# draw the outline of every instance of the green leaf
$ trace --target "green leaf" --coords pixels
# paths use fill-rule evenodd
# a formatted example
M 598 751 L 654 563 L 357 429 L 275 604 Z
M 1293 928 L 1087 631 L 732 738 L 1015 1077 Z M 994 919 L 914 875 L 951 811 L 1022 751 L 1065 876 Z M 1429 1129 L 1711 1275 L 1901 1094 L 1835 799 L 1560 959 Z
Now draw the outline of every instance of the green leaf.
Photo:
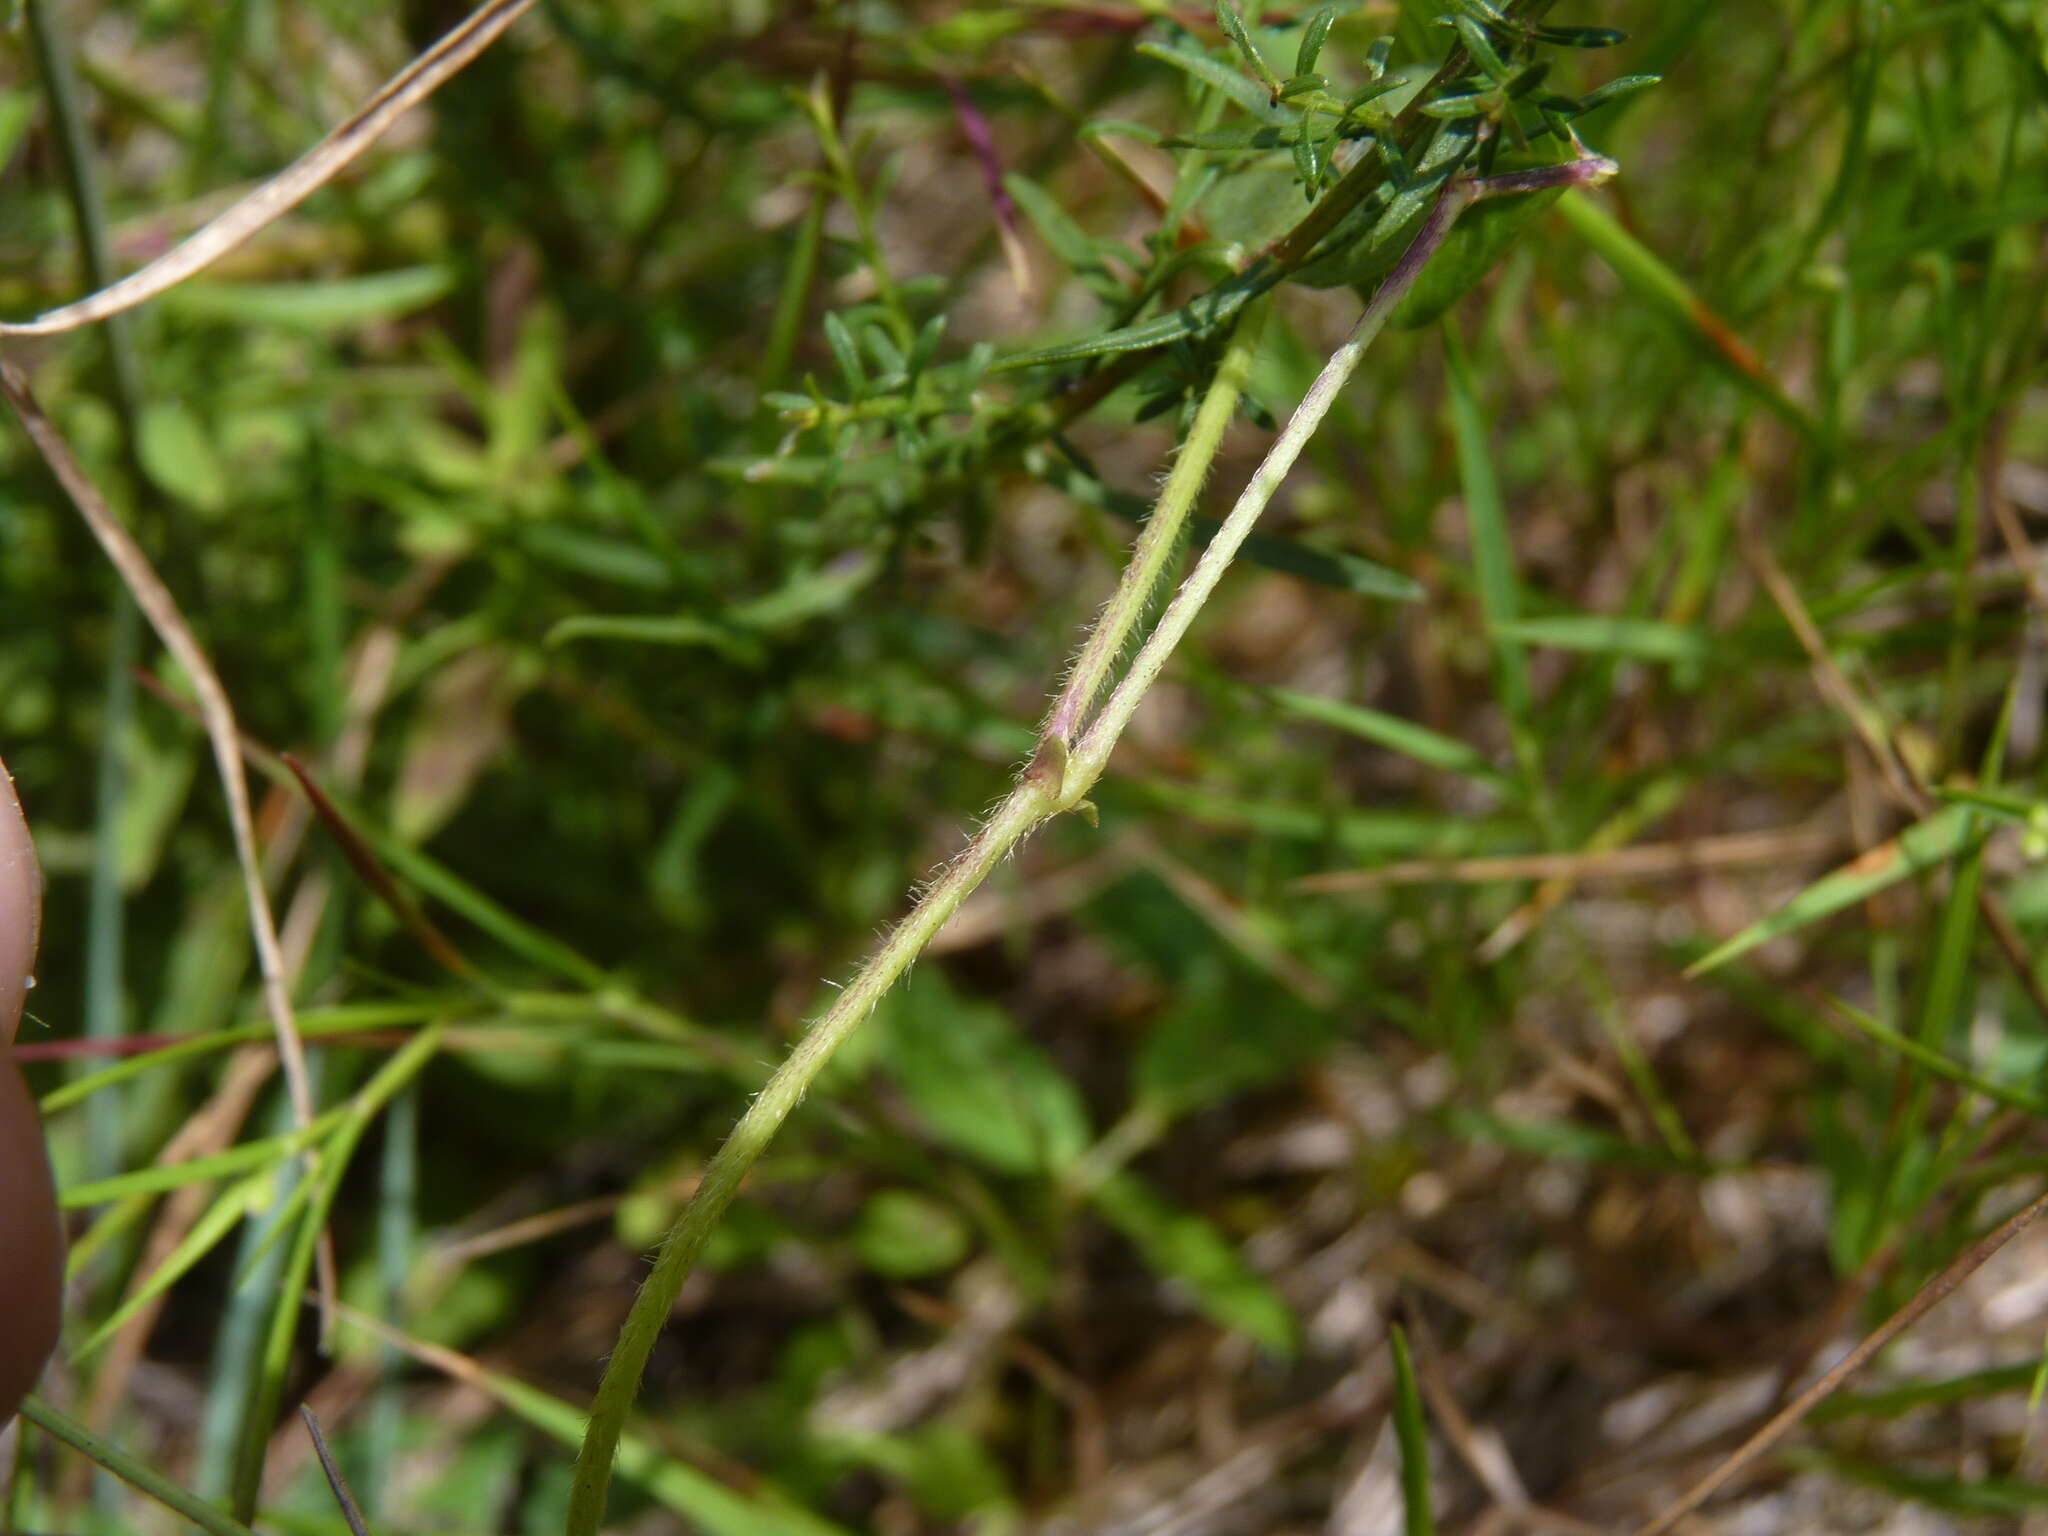
M 1252 534 L 1241 546 L 1240 559 L 1325 586 L 1366 596 L 1407 603 L 1420 601 L 1427 594 L 1421 585 L 1406 575 L 1346 551 L 1326 551 L 1280 535 Z M 1200 516 L 1189 519 L 1191 537 L 1197 547 L 1205 546 L 1220 525 L 1216 520 Z
M 1971 1477 L 1901 1465 L 1891 1461 L 1869 1461 L 1801 1446 L 1780 1450 L 1777 1455 L 1791 1466 L 1823 1472 L 1828 1477 L 1880 1490 L 1891 1499 L 1916 1503 L 1961 1515 L 2013 1522 L 2028 1513 L 2048 1509 L 2048 1485 L 2016 1477 Z
M 835 1429 L 827 1431 L 828 1443 L 903 1485 L 922 1510 L 947 1526 L 996 1535 L 1014 1525 L 1014 1500 L 1001 1467 L 974 1432 L 961 1424 L 940 1422 L 896 1435 L 858 1434 Z
M 1161 142 L 1167 148 L 1189 148 L 1226 153 L 1267 151 L 1296 145 L 1302 140 L 1304 124 L 1281 125 L 1240 123 L 1226 128 L 1208 130 L 1166 138 Z
M 1971 805 L 1949 805 L 1841 868 L 1816 881 L 1766 917 L 1744 929 L 1687 968 L 1687 977 L 1703 975 L 1763 944 L 1840 911 L 1900 881 L 1942 863 L 1969 848 L 1979 836 L 1979 814 Z
M 1147 144 L 1158 144 L 1162 142 L 1162 136 L 1159 130 L 1148 125 L 1127 120 L 1111 119 L 1096 119 L 1089 122 L 1081 131 L 1080 136 L 1086 140 L 1108 136 L 1120 137 Z
M 913 384 L 931 363 L 935 356 L 946 327 L 945 315 L 932 315 L 918 331 L 907 363 L 907 371 Z
M 710 648 L 743 665 L 760 665 L 764 659 L 760 645 L 749 636 L 736 634 L 724 626 L 688 615 L 622 615 L 586 614 L 562 619 L 548 629 L 543 643 L 551 647 L 588 639 L 622 641 L 636 644 Z
M 74 1358 L 84 1358 L 110 1340 L 134 1317 L 147 1308 L 197 1265 L 252 1211 L 261 1208 L 272 1196 L 274 1169 L 263 1169 L 216 1193 L 198 1218 L 150 1274 L 129 1293 L 98 1328 L 72 1351 Z
M 1316 11 L 1305 28 L 1297 52 L 1294 72 L 1297 77 L 1309 75 L 1314 69 L 1337 16 L 1337 7 L 1326 5 Z
M 1895 1420 L 1914 1408 L 1955 1406 L 1980 1398 L 2021 1391 L 2035 1382 L 2048 1357 L 2037 1358 L 1953 1377 L 1912 1382 L 1905 1385 L 1859 1393 L 1844 1393 L 1815 1406 L 1807 1422 L 1821 1424 L 1864 1415 Z
M 1656 75 L 1631 75 L 1620 77 L 1601 86 L 1579 98 L 1580 113 L 1585 113 L 1627 98 L 1661 83 L 1661 77 Z
M 2048 1119 L 2048 1101 L 1984 1076 L 1954 1062 L 1930 1046 L 1894 1030 L 1866 1012 L 1837 997 L 1829 997 L 1828 1002 L 1849 1025 L 1929 1073 L 1968 1088 L 1987 1097 L 2038 1118 Z
M 865 389 L 867 381 L 857 345 L 848 327 L 837 313 L 827 312 L 823 319 L 823 328 L 828 345 L 833 354 L 847 388 L 858 398 Z
M 1032 351 L 998 361 L 994 371 L 1063 364 L 1097 357 L 1158 348 L 1176 341 L 1207 335 L 1235 315 L 1245 304 L 1276 284 L 1279 276 L 1269 263 L 1261 263 L 1174 311 L 1158 318 L 1082 340 Z
M 903 1190 L 885 1190 L 872 1197 L 862 1209 L 854 1234 L 854 1245 L 867 1269 L 892 1278 L 911 1278 L 949 1269 L 966 1257 L 971 1247 L 970 1235 L 962 1219 L 949 1207 L 925 1195 Z
M 209 434 L 196 413 L 180 402 L 162 399 L 144 406 L 139 419 L 137 449 L 144 469 L 159 489 L 205 513 L 224 509 L 229 499 L 228 476 Z
M 1262 120 L 1278 123 L 1286 120 L 1286 115 L 1275 108 L 1268 92 L 1238 72 L 1201 53 L 1173 44 L 1146 42 L 1139 45 L 1138 52 L 1159 60 L 1186 73 L 1201 83 L 1210 86 Z
M 1040 1049 L 1019 1033 L 1007 1013 L 992 1004 L 958 998 L 941 978 L 929 969 L 917 973 L 883 1004 L 874 1027 L 885 1042 L 880 1062 L 899 1086 L 917 1118 L 935 1139 L 1006 1174 L 1051 1174 L 1071 1166 L 1086 1150 L 1091 1138 L 1088 1113 L 1080 1092 Z
M 1263 983 L 1251 985 L 1212 951 L 1202 951 L 1190 974 L 1181 978 L 1176 1000 L 1154 1024 L 1139 1051 L 1135 1069 L 1137 1098 L 1180 1115 L 1232 1094 L 1271 1083 L 1316 1057 L 1333 1037 L 1329 1018 Z
M 1595 200 L 1576 190 L 1560 198 L 1556 205 L 1563 220 L 1611 268 L 1629 292 L 1657 312 L 1693 345 L 1698 354 L 1808 437 L 1820 430 L 1811 415 L 1787 396 L 1773 375 L 1693 292 L 1689 285 L 1647 246 L 1628 231 Z
M 1128 1239 L 1156 1274 L 1185 1285 L 1198 1308 L 1214 1322 L 1243 1334 L 1282 1359 L 1292 1358 L 1297 1346 L 1296 1322 L 1285 1303 L 1210 1222 L 1170 1203 L 1135 1175 L 1126 1172 L 1112 1176 L 1092 1192 L 1095 1209 Z
M 884 564 L 879 553 L 864 549 L 834 561 L 820 569 L 795 576 L 777 590 L 731 608 L 725 616 L 732 623 L 757 632 L 776 633 L 839 611 L 880 574 Z
M 17 146 L 37 112 L 37 97 L 32 90 L 25 88 L 0 89 L 0 166 L 12 161 Z M 0 25 L 11 31 L 14 24 L 10 7 L 8 15 L 0 16 Z
M 1667 1171 L 1699 1171 L 1661 1146 L 1640 1144 L 1610 1131 L 1565 1120 L 1502 1116 L 1459 1104 L 1445 1111 L 1445 1126 L 1463 1138 L 1485 1142 L 1538 1158 Z
M 1443 327 L 1448 365 L 1447 380 L 1450 412 L 1473 554 L 1474 578 L 1483 615 L 1494 652 L 1496 683 L 1525 774 L 1531 773 L 1537 757 L 1531 720 L 1531 694 L 1523 648 L 1507 633 L 1519 615 L 1519 586 L 1509 522 L 1495 469 L 1487 423 L 1480 406 L 1465 352 L 1454 326 Z
M 1589 614 L 1570 614 L 1508 620 L 1492 626 L 1494 635 L 1526 644 L 1654 662 L 1699 664 L 1711 660 L 1716 653 L 1716 638 L 1700 628 L 1647 619 Z
M 1323 550 L 1284 536 L 1254 533 L 1241 546 L 1239 559 L 1331 588 L 1394 601 L 1414 602 L 1426 596 L 1426 590 L 1409 576 L 1346 551 Z M 1034 473 L 1076 499 L 1142 525 L 1152 509 L 1143 499 L 1105 484 L 1092 471 L 1068 458 L 1039 454 L 1026 457 Z M 1193 548 L 1204 548 L 1221 525 L 1216 519 L 1195 515 L 1188 523 Z
M 1484 25 L 1467 14 L 1452 17 L 1452 23 L 1471 59 L 1495 86 L 1503 85 L 1511 77 L 1513 70 L 1497 51 Z
M 1004 175 L 1003 184 L 1057 257 L 1070 268 L 1079 271 L 1099 266 L 1095 243 L 1053 198 L 1028 177 L 1015 173 Z
M 1614 46 L 1626 41 L 1628 34 L 1620 29 L 1592 26 L 1557 26 L 1545 25 L 1537 28 L 1533 35 L 1537 41 L 1556 46 L 1596 49 Z
M 794 1503 L 786 1494 L 756 1475 L 743 1492 L 685 1461 L 658 1442 L 628 1430 L 619 1437 L 617 1474 L 707 1536 L 846 1536 L 846 1529 Z M 560 1445 L 571 1448 L 580 1445 L 589 1411 L 517 1379 L 463 1360 L 460 1378 Z M 409 1339 L 397 1343 L 427 1364 L 446 1371 L 451 1364 L 445 1354 L 436 1356 Z
M 1252 37 L 1242 14 L 1232 0 L 1216 0 L 1215 13 L 1220 27 L 1261 81 L 1272 91 L 1279 86 L 1278 76 L 1266 60 Z
M 1265 690 L 1265 696 L 1278 707 L 1301 718 L 1339 729 L 1438 770 L 1458 774 L 1502 793 L 1511 790 L 1511 781 L 1474 747 L 1399 717 L 1332 698 L 1277 688 Z
M 223 1152 L 167 1164 L 153 1164 L 105 1179 L 69 1185 L 61 1192 L 60 1205 L 66 1209 L 89 1207 L 137 1196 L 161 1193 L 251 1170 L 267 1170 L 322 1138 L 339 1121 L 341 1111 L 329 1111 L 304 1129 L 276 1137 L 252 1139 Z
M 291 283 L 239 282 L 199 279 L 174 286 L 158 301 L 161 308 L 180 317 L 312 332 L 343 330 L 398 319 L 426 308 L 453 290 L 457 279 L 454 268 L 437 264 L 405 268 L 355 277 Z
M 676 572 L 673 564 L 641 543 L 597 533 L 556 522 L 544 522 L 523 526 L 517 535 L 522 546 L 536 557 L 558 567 L 601 580 L 650 592 L 666 591 L 675 585 Z

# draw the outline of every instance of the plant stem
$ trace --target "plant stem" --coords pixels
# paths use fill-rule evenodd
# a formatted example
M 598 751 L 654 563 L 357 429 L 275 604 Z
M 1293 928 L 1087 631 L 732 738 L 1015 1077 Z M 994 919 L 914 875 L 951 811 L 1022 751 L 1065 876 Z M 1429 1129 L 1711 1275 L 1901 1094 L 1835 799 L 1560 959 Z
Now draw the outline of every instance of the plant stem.
M 253 1536 L 249 1529 L 156 1472 L 153 1468 L 97 1435 L 33 1395 L 21 1404 L 20 1416 L 65 1443 L 212 1536 Z
M 1043 735 L 1069 746 L 1078 734 L 1088 711 L 1153 595 L 1243 392 L 1263 329 L 1267 302 L 1255 300 L 1234 333 L 1165 484 L 1126 565 L 1117 588 L 1093 628 L 1043 729 Z
M 1120 736 L 1253 527 L 1374 340 L 1440 246 L 1461 213 L 1474 202 L 1501 195 L 1542 190 L 1560 184 L 1594 184 L 1615 174 L 1614 162 L 1583 154 L 1571 163 L 1477 181 L 1463 176 L 1449 182 L 1401 259 L 1388 274 L 1344 341 L 1324 366 L 1124 676 L 1070 758 L 1065 783 L 1069 804 L 1078 800 L 1101 773 Z
M 841 198 L 855 220 L 858 243 L 875 285 L 875 293 L 888 328 L 897 346 L 907 352 L 913 345 L 915 328 L 880 247 L 873 206 L 860 182 L 850 154 L 840 134 L 830 96 L 821 79 L 805 100 L 821 146 Z
M 1372 340 L 1407 293 L 1462 211 L 1482 198 L 1561 185 L 1595 183 L 1614 173 L 1613 163 L 1583 155 L 1573 163 L 1479 182 L 1463 176 L 1450 181 L 1404 256 L 1382 283 L 1347 339 L 1325 366 L 1115 690 L 1071 754 L 1067 744 L 1087 704 L 1144 608 L 1163 569 L 1169 534 L 1148 526 L 1131 563 L 1148 562 L 1150 578 L 1125 577 L 1088 640 L 1031 761 L 1006 799 L 790 1053 L 706 1167 L 697 1192 L 669 1232 L 623 1326 L 596 1396 L 577 1462 L 566 1524 L 567 1536 L 596 1536 L 602 1522 L 613 1459 L 652 1347 L 701 1251 L 750 1170 L 827 1062 L 987 875 L 1042 822 L 1081 803 L 1139 704 Z M 1193 431 L 1152 515 L 1156 525 L 1183 517 L 1220 445 L 1228 413 L 1223 407 L 1199 438 Z M 1256 338 L 1236 338 L 1197 418 L 1198 432 L 1220 392 L 1239 393 Z
M 575 1471 L 567 1528 L 578 1536 L 594 1536 L 601 1524 L 615 1450 L 654 1343 L 700 1253 L 751 1168 L 837 1047 L 852 1033 L 967 897 L 1029 832 L 1055 810 L 1056 783 L 1043 774 L 1027 773 L 966 849 L 923 896 L 829 1009 L 808 1031 L 747 1110 L 705 1170 L 695 1195 L 671 1230 L 628 1315 L 596 1395 Z
M 116 580 L 109 601 L 112 621 L 105 663 L 92 858 L 88 890 L 84 1008 L 88 1036 L 107 1040 L 125 1034 L 123 982 L 126 913 L 121 885 L 120 828 L 127 791 L 125 757 L 133 714 L 132 675 L 140 645 L 140 612 Z M 27 0 L 23 13 L 57 133 L 59 165 L 81 249 L 88 292 L 114 281 L 102 192 L 75 63 L 59 16 L 53 13 L 52 0 Z M 104 333 L 109 390 L 119 427 L 120 457 L 132 497 L 145 505 L 153 500 L 136 449 L 142 398 L 141 372 L 127 316 L 108 320 Z M 124 1116 L 121 1095 L 107 1095 L 88 1111 L 87 1176 L 102 1179 L 115 1171 Z
M 1237 552 L 1394 308 L 1404 298 L 1457 217 L 1475 197 L 1471 180 L 1456 180 L 1446 188 L 1403 257 L 1385 279 L 1345 340 L 1324 366 L 1152 632 L 1073 754 L 1065 781 L 1077 799 L 1098 778 L 1120 736 Z

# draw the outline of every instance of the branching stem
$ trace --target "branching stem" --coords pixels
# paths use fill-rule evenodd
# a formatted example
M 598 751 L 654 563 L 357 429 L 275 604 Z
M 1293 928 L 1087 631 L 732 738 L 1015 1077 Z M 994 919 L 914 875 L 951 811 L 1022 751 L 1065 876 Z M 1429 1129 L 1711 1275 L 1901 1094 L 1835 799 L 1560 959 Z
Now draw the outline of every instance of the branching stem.
M 1238 324 L 1165 483 L 1133 550 L 1115 591 L 1086 640 L 1065 685 L 1042 730 L 1042 736 L 1069 748 L 1078 736 L 1089 711 L 1155 593 L 1243 392 L 1262 331 L 1268 305 L 1255 300 Z
M 1406 253 L 1382 283 L 1346 340 L 1324 367 L 1099 713 L 1089 722 L 1087 712 L 1163 577 L 1174 539 L 1217 452 L 1251 364 L 1265 300 L 1239 326 L 1116 593 L 1092 630 L 1041 734 L 1038 749 L 1007 798 L 793 1049 L 710 1162 L 694 1197 L 673 1226 L 626 1320 L 597 1393 L 577 1464 L 567 1520 L 567 1536 L 596 1536 L 603 1518 L 613 1459 L 652 1347 L 701 1251 L 751 1169 L 839 1045 L 855 1030 L 971 893 L 1041 823 L 1082 803 L 1142 700 L 1386 320 L 1410 290 L 1464 208 L 1487 197 L 1602 182 L 1616 172 L 1613 162 L 1582 153 L 1571 163 L 1481 181 L 1461 176 L 1449 182 Z

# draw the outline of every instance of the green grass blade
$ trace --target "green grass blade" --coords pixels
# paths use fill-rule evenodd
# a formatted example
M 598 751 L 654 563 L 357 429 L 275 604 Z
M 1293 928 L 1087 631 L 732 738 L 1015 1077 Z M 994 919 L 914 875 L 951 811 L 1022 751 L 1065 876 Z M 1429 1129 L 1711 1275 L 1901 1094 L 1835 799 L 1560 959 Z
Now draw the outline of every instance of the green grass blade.
M 846 1536 L 845 1528 L 798 1505 L 770 1485 L 745 1494 L 663 1450 L 648 1437 L 628 1430 L 620 1438 L 617 1466 L 619 1475 L 709 1536 Z M 407 1335 L 359 1312 L 344 1307 L 340 1319 L 458 1381 L 483 1391 L 517 1417 L 559 1444 L 572 1448 L 580 1443 L 587 1415 L 584 1409 L 507 1374 L 482 1367 L 468 1357 Z
M 1963 852 L 1978 835 L 1978 813 L 1968 805 L 1950 805 L 1903 831 L 1895 838 L 1815 882 L 1773 912 L 1721 944 L 1686 969 L 1688 978 L 1705 974 L 1771 940 L 1814 923 L 1900 881 L 1935 866 Z
M 1816 437 L 1819 428 L 1809 413 L 1790 398 L 1767 367 L 1659 256 L 1630 233 L 1595 200 L 1578 191 L 1569 192 L 1555 205 L 1565 221 L 1614 272 L 1626 288 L 1669 322 L 1718 370 L 1807 437 Z
M 69 1445 L 210 1536 L 254 1536 L 250 1529 L 157 1473 L 148 1464 L 123 1451 L 38 1398 L 30 1397 L 20 1407 L 21 1416 L 48 1434 Z
M 1447 390 L 1480 606 L 1494 650 L 1496 682 L 1523 771 L 1534 791 L 1540 774 L 1525 653 L 1508 632 L 1519 616 L 1519 586 L 1509 523 L 1494 464 L 1486 420 L 1482 413 L 1463 344 L 1454 329 L 1446 324 Z
M 1298 1346 L 1296 1321 L 1284 1302 L 1215 1226 L 1197 1214 L 1174 1206 L 1136 1175 L 1125 1172 L 1104 1179 L 1090 1194 L 1096 1211 L 1127 1238 L 1156 1273 L 1187 1286 L 1206 1315 L 1224 1327 L 1234 1329 L 1280 1358 L 1291 1358 Z
M 75 1358 L 87 1357 L 108 1342 L 129 1321 L 202 1261 L 252 1209 L 263 1203 L 274 1172 L 267 1168 L 218 1193 L 173 1249 L 138 1287 L 73 1352 Z
M 1406 1334 L 1399 1324 L 1389 1324 L 1389 1339 L 1394 1368 L 1392 1418 L 1400 1453 L 1400 1478 L 1404 1508 L 1404 1530 L 1407 1536 L 1435 1536 L 1436 1529 L 1432 1507 L 1427 1422 Z
M 1511 619 L 1491 625 L 1494 636 L 1518 643 L 1658 663 L 1703 665 L 1715 657 L 1718 648 L 1716 637 L 1701 629 L 1656 620 L 1592 614 L 1575 614 Z
M 1284 712 L 1340 730 L 1435 769 L 1465 777 L 1502 793 L 1510 792 L 1513 783 L 1472 746 L 1399 717 L 1364 706 L 1284 688 L 1267 689 L 1264 695 Z
M 60 1194 L 60 1206 L 71 1210 L 143 1195 L 155 1194 L 217 1179 L 258 1167 L 267 1167 L 317 1142 L 339 1121 L 340 1111 L 330 1111 L 303 1129 L 281 1136 L 247 1141 L 221 1153 L 163 1165 L 152 1165 L 110 1178 L 68 1186 Z
M 262 1477 L 264 1454 L 278 1411 L 301 1311 L 301 1301 L 319 1242 L 354 1150 L 374 1119 L 393 1096 L 416 1079 L 439 1051 L 446 1026 L 437 1022 L 425 1028 L 380 1068 L 347 1105 L 345 1118 L 324 1149 L 316 1177 L 303 1182 L 300 1189 L 312 1191 L 286 1260 L 253 1397 L 253 1409 L 244 1422 L 234 1478 L 232 1507 L 246 1518 L 255 1512 Z
M 2048 1101 L 2017 1088 L 2002 1084 L 1955 1063 L 1934 1047 L 1892 1029 L 1876 1018 L 1838 997 L 1829 997 L 1829 1003 L 1851 1027 L 1930 1074 L 1969 1089 L 2002 1104 L 2040 1118 L 2048 1119 Z

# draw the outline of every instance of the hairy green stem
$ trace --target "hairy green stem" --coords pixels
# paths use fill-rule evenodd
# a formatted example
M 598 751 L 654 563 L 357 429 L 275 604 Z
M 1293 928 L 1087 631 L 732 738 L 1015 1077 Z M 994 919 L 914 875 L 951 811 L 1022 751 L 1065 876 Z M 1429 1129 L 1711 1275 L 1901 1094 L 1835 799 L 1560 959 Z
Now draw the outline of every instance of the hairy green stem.
M 1112 597 L 1092 630 L 1044 727 L 1046 737 L 1071 745 L 1103 684 L 1153 596 L 1243 392 L 1262 331 L 1268 304 L 1256 300 L 1238 325 Z
M 1401 260 L 1383 282 L 1345 340 L 1326 363 L 1238 499 L 1070 759 L 1066 783 L 1072 794 L 1083 794 L 1103 770 L 1118 739 L 1239 549 L 1392 311 L 1405 296 L 1459 214 L 1475 197 L 1471 180 L 1456 180 L 1445 189 Z
M 666 1238 L 623 1326 L 595 1398 L 575 1470 L 567 1526 L 572 1536 L 594 1536 L 602 1522 L 614 1456 L 653 1345 L 695 1263 L 749 1171 L 840 1044 L 856 1029 L 970 894 L 1038 824 L 1075 803 L 1063 794 L 1065 741 L 1049 722 L 1039 753 L 1009 796 L 894 930 L 827 1012 L 813 1024 L 748 1109 L 706 1169 L 695 1194 Z M 1149 600 L 1242 391 L 1257 340 L 1257 320 L 1234 336 L 1131 563 L 1145 561 L 1152 574 L 1141 586 L 1127 573 L 1083 649 L 1054 718 L 1065 708 L 1090 657 L 1103 658 L 1095 682 L 1082 690 L 1091 698 Z M 1078 729 L 1081 700 L 1068 735 Z
M 1379 153 L 1363 158 L 1290 230 L 1268 249 L 1283 273 L 1292 271 L 1309 261 L 1324 238 L 1389 178 L 1388 156 Z M 1419 147 L 1421 132 L 1430 122 L 1423 108 L 1442 97 L 1473 65 L 1470 55 L 1461 44 L 1452 48 L 1437 71 L 1398 114 L 1392 127 L 1404 157 Z M 1557 0 L 1512 0 L 1507 13 L 1517 24 L 1534 25 Z
M 1229 410 L 1223 406 L 1203 430 L 1211 403 L 1240 392 L 1255 338 L 1236 338 L 1183 451 L 1131 563 L 1147 562 L 1150 577 L 1125 577 L 1087 642 L 1034 755 L 1012 792 L 790 1053 L 707 1166 L 696 1193 L 670 1231 L 629 1313 L 597 1392 L 575 1469 L 566 1527 L 568 1536 L 598 1536 L 614 1457 L 653 1345 L 699 1255 L 753 1166 L 840 1044 L 850 1036 L 970 894 L 1042 822 L 1081 803 L 1141 701 L 1379 330 L 1411 288 L 1463 209 L 1485 197 L 1607 179 L 1613 163 L 1584 155 L 1570 164 L 1478 182 L 1461 176 L 1447 186 L 1406 253 L 1384 281 L 1346 341 L 1323 369 L 1107 702 L 1070 754 L 1069 738 L 1163 574 L 1172 534 L 1161 526 L 1184 515 L 1220 445 Z
M 1461 176 L 1447 185 L 1405 253 L 1379 287 L 1344 342 L 1324 366 L 1124 676 L 1071 755 L 1064 784 L 1070 802 L 1079 798 L 1102 772 L 1120 736 L 1250 532 L 1385 323 L 1407 294 L 1464 209 L 1485 198 L 1541 190 L 1559 184 L 1593 184 L 1615 174 L 1613 162 L 1584 155 L 1568 164 L 1477 181 Z
M 614 1455 L 652 1347 L 699 1255 L 748 1173 L 830 1057 L 909 967 L 941 927 L 1004 857 L 1041 821 L 1054 812 L 1057 785 L 1043 775 L 1027 774 L 967 847 L 896 928 L 832 1006 L 808 1031 L 744 1114 L 703 1173 L 697 1191 L 668 1236 L 625 1321 L 599 1387 L 577 1461 L 568 1514 L 568 1530 L 576 1536 L 595 1536 L 602 1520 Z

